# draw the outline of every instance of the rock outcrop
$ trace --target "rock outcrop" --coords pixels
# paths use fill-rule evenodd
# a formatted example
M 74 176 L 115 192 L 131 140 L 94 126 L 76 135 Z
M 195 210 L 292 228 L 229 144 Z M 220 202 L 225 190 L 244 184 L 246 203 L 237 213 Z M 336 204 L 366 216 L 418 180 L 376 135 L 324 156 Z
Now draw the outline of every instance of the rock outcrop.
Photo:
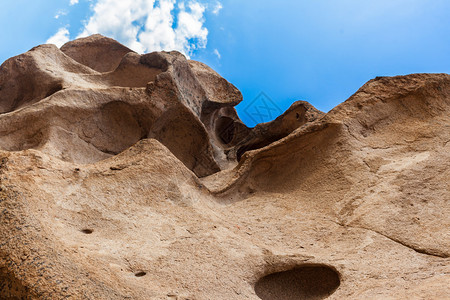
M 140 55 L 111 39 L 97 35 L 69 42 L 59 49 L 52 45 L 43 45 L 3 62 L 0 72 L 0 299 L 325 299 L 442 299 L 448 297 L 450 241 L 450 74 L 421 74 L 377 78 L 368 82 L 346 101 L 324 115 L 305 101 L 298 101 L 274 121 L 249 128 L 241 122 L 234 108 L 243 98 L 238 90 L 206 65 L 187 59 L 179 52 L 156 52 Z
M 125 55 L 133 51 L 127 47 L 112 39 L 97 34 L 84 38 L 82 38 L 69 42 L 62 46 L 60 50 L 65 54 L 77 62 L 99 72 L 110 72 L 115 70 L 119 65 Z

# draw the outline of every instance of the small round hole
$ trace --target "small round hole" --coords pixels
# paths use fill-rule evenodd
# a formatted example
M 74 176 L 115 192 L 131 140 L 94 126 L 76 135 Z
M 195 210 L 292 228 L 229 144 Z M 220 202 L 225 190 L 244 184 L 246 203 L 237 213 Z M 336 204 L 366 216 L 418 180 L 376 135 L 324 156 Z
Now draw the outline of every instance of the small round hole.
M 142 271 L 139 271 L 135 273 L 135 276 L 138 277 L 142 277 L 146 275 L 146 272 Z
M 93 232 L 93 230 L 91 229 L 82 229 L 81 232 L 85 234 L 92 234 Z

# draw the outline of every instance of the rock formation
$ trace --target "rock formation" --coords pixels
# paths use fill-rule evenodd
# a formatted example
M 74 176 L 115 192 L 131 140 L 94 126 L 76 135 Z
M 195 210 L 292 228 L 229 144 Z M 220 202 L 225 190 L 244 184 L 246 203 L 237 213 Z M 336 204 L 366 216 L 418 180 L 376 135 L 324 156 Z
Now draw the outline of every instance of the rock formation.
M 298 101 L 274 121 L 249 128 L 241 122 L 234 108 L 243 98 L 238 90 L 206 65 L 187 59 L 179 52 L 156 52 L 140 55 L 111 39 L 96 35 L 68 43 L 59 49 L 53 45 L 42 45 L 4 62 L 0 71 L 0 299 L 325 299 L 443 299 L 449 296 L 450 276 L 450 117 L 450 74 L 421 74 L 376 78 L 368 82 L 346 101 L 325 114 L 303 101 Z

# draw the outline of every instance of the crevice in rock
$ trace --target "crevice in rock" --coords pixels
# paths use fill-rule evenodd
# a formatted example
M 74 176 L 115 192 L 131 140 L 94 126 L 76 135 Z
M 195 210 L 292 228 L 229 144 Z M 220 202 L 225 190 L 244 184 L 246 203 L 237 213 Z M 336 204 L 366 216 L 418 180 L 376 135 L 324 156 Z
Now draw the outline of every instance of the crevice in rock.
M 136 278 L 137 277 L 142 277 L 146 275 L 146 272 L 142 271 L 139 271 L 134 274 Z
M 427 249 L 419 248 L 415 247 L 395 238 L 393 238 L 387 235 L 375 230 L 360 226 L 353 226 L 347 225 L 328 219 L 328 221 L 332 222 L 340 226 L 348 228 L 361 229 L 373 232 L 401 245 L 415 251 L 415 252 L 441 258 L 447 258 L 450 256 L 449 255 L 442 253 L 443 254 L 440 253 L 432 252 Z
M 63 89 L 63 86 L 61 82 L 58 82 L 53 85 L 49 87 L 48 86 L 48 90 L 44 98 L 46 98 L 50 96 Z
M 250 143 L 240 147 L 237 149 L 236 154 L 237 161 L 239 162 L 244 154 L 249 151 L 260 149 L 269 145 L 285 137 L 286 136 L 274 136 L 276 137 L 272 137 L 265 139 L 267 140 L 262 140 L 256 143 Z
M 437 257 L 442 258 L 448 258 L 449 256 L 443 253 L 442 254 L 434 252 L 429 251 L 428 249 L 418 248 L 408 244 L 400 240 L 391 237 L 378 231 L 371 229 L 370 229 L 363 227 L 352 227 L 354 228 L 358 228 L 363 229 L 374 232 L 387 238 L 394 242 L 395 242 L 403 246 L 413 250 L 419 253 Z M 353 226 L 348 226 L 351 227 Z
M 215 128 L 216 134 L 219 138 L 222 143 L 226 145 L 231 143 L 233 140 L 235 135 L 234 131 L 235 131 L 234 121 L 235 122 L 232 118 L 226 117 L 221 117 L 216 121 Z

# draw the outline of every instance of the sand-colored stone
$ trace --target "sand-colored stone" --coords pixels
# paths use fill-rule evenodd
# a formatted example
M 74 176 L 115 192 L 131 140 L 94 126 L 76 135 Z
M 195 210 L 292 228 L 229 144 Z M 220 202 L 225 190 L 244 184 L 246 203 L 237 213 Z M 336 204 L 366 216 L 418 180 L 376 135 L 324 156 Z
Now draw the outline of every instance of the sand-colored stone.
M 275 121 L 249 128 L 240 121 L 233 107 L 243 99 L 237 89 L 204 64 L 188 60 L 178 52 L 156 52 L 140 56 L 112 40 L 97 35 L 68 43 L 60 49 L 45 44 L 6 61 L 0 69 L 0 299 L 324 299 L 443 299 L 449 298 L 450 274 L 450 74 L 421 74 L 377 78 L 368 82 L 346 101 L 326 114 L 299 100 Z
M 61 47 L 61 51 L 74 60 L 99 72 L 108 72 L 116 69 L 126 54 L 134 51 L 114 40 L 97 34 L 91 36 L 74 40 L 67 43 Z

